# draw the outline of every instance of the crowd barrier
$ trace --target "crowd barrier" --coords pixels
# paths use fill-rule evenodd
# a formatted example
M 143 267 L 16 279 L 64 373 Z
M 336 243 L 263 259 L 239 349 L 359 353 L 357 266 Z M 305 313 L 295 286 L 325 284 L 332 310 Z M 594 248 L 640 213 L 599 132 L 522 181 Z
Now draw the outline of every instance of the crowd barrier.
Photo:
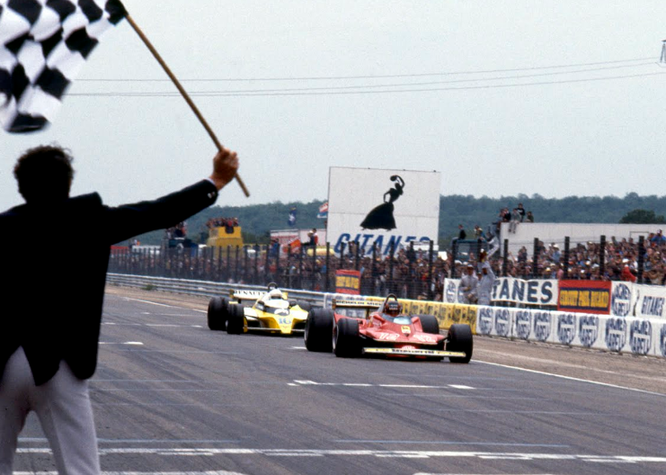
M 588 314 L 555 311 L 479 306 L 477 309 L 476 334 L 503 337 L 528 341 L 543 342 L 639 355 L 666 357 L 666 320 L 631 317 L 617 317 L 608 315 Z

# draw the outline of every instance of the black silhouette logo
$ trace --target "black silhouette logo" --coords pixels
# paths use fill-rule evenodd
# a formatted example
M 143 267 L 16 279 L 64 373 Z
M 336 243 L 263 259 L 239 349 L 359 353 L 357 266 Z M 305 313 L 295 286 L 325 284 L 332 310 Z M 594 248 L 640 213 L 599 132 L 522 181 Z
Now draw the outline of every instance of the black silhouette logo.
M 384 203 L 372 209 L 367 215 L 361 224 L 362 229 L 380 229 L 391 230 L 396 228 L 395 218 L 393 214 L 394 210 L 394 202 L 403 194 L 403 190 L 405 183 L 403 179 L 398 175 L 394 175 L 389 178 L 394 183 L 394 187 L 385 192 L 383 196 Z

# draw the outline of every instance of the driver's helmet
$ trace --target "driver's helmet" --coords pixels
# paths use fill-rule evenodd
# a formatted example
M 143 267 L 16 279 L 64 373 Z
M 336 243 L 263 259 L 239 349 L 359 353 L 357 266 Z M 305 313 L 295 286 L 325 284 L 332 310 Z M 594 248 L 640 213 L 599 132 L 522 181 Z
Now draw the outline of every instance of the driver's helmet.
M 388 300 L 385 305 L 384 312 L 386 314 L 394 317 L 400 315 L 401 311 L 402 311 L 402 307 L 399 301 L 395 300 Z
M 269 298 L 272 299 L 282 299 L 282 292 L 278 289 L 271 289 L 269 293 Z

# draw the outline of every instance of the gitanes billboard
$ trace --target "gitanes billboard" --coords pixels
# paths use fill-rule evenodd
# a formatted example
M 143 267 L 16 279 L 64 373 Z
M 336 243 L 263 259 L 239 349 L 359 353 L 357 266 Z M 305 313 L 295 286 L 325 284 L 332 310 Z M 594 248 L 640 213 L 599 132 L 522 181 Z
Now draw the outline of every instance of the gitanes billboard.
M 402 246 L 409 246 L 409 242 L 437 242 L 438 231 L 441 173 L 417 171 L 331 167 L 329 175 L 328 210 L 327 237 L 337 254 L 343 248 L 348 249 L 349 242 L 356 242 L 369 255 L 375 245 L 382 254 L 389 254 L 392 244 L 396 251 Z

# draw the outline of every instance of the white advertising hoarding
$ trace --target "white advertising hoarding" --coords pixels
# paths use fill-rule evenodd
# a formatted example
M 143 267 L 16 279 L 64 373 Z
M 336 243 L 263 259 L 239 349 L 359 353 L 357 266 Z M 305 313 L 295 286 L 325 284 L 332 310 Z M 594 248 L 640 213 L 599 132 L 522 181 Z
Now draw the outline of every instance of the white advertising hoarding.
M 408 246 L 410 242 L 425 242 L 431 240 L 437 243 L 438 231 L 441 173 L 437 172 L 336 167 L 331 167 L 329 173 L 328 212 L 327 235 L 336 253 L 351 242 L 358 242 L 360 247 L 369 254 L 374 246 L 384 254 L 389 254 L 392 244 L 396 251 L 402 246 Z

